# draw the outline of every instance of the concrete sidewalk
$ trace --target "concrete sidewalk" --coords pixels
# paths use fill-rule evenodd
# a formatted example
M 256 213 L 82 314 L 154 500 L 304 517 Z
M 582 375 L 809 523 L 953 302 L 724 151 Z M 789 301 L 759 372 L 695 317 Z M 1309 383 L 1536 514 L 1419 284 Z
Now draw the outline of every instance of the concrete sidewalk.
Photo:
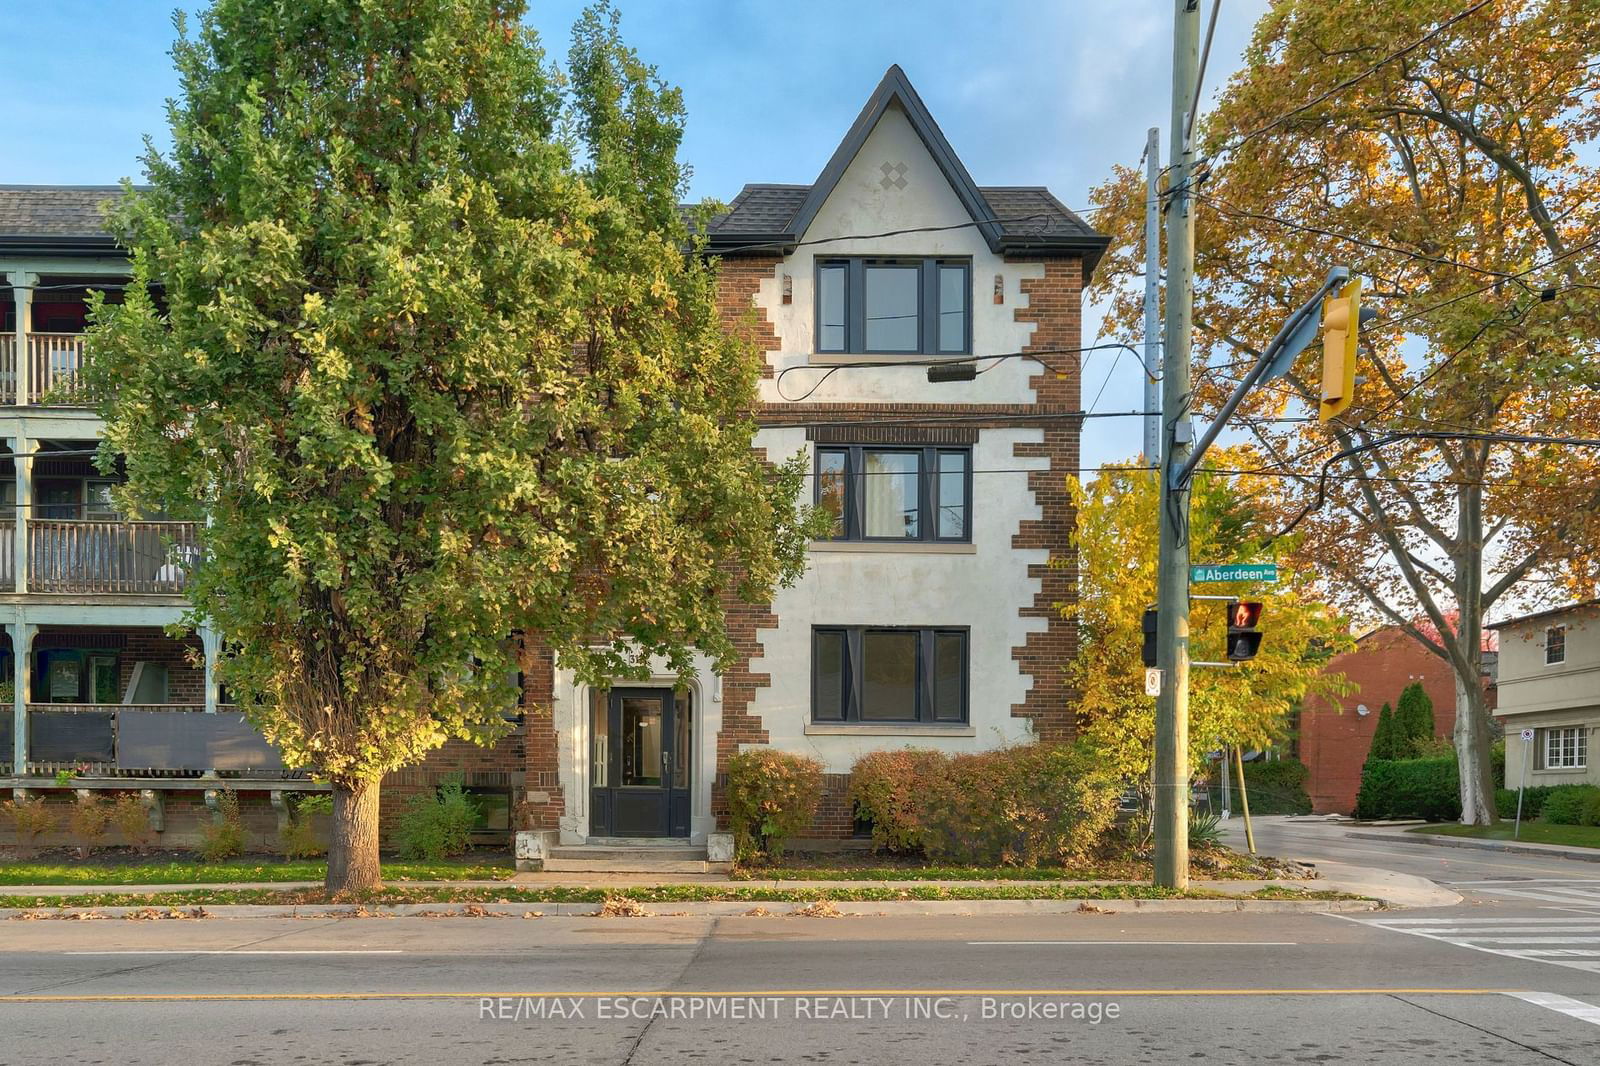
M 1349 839 L 1377 840 L 1425 846 L 1461 848 L 1530 855 L 1537 855 L 1600 864 L 1600 849 L 1509 840 L 1494 840 L 1429 833 L 1416 833 L 1401 829 L 1372 827 L 1345 832 Z

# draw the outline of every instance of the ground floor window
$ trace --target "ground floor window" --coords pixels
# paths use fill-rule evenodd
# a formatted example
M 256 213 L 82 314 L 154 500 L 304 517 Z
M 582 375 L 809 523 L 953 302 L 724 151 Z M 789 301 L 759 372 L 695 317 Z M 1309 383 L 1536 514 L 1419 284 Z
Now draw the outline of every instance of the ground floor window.
M 1543 769 L 1584 769 L 1587 765 L 1587 728 L 1582 726 L 1542 729 L 1541 762 Z
M 819 722 L 915 722 L 964 723 L 968 717 L 968 630 L 952 628 L 872 627 L 816 627 L 813 631 L 813 719 Z

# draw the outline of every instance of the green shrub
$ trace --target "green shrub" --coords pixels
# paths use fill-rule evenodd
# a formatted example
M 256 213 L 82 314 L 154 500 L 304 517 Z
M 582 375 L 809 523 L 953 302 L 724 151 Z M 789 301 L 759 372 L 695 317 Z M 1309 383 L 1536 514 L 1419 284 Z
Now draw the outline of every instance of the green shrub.
M 1312 804 L 1305 787 L 1309 774 L 1308 768 L 1299 759 L 1290 759 L 1248 762 L 1244 764 L 1244 774 L 1251 813 L 1264 815 L 1283 814 L 1306 814 L 1311 812 Z
M 1600 790 L 1587 798 L 1580 815 L 1581 824 L 1585 826 L 1600 826 Z
M 1380 710 L 1367 757 L 1368 761 L 1377 760 L 1394 760 L 1404 757 L 1404 740 L 1399 731 L 1399 727 L 1389 704 L 1385 703 Z
M 763 747 L 737 753 L 728 760 L 725 794 L 737 860 L 747 861 L 762 855 L 772 858 L 781 857 L 787 841 L 810 825 L 821 799 L 822 765 L 815 760 Z
M 1592 797 L 1600 795 L 1600 787 L 1589 785 L 1554 786 L 1544 803 L 1541 814 L 1544 821 L 1555 824 L 1572 825 L 1582 825 L 1586 807 Z
M 1068 865 L 1089 855 L 1115 821 L 1119 785 L 1098 757 L 1081 747 L 1034 744 L 951 758 L 945 771 L 932 777 L 924 791 L 924 851 L 931 857 L 962 864 Z
M 1547 799 L 1559 786 L 1533 786 L 1522 790 L 1522 816 L 1525 821 L 1539 817 Z M 1495 795 L 1497 814 L 1502 818 L 1515 818 L 1517 813 L 1518 789 L 1497 788 Z
M 287 859 L 309 859 L 326 855 L 328 848 L 324 825 L 319 824 L 319 816 L 325 817 L 331 815 L 331 795 L 324 793 L 309 793 L 296 796 L 291 803 L 289 817 L 279 834 L 280 851 Z
M 1364 766 L 1356 807 L 1356 817 L 1364 819 L 1418 817 L 1428 821 L 1451 821 L 1459 818 L 1461 812 L 1457 763 L 1454 758 L 1387 760 L 1370 759 Z
M 199 852 L 203 860 L 209 863 L 219 862 L 244 853 L 245 835 L 237 795 L 232 789 L 224 789 L 218 795 L 215 818 L 202 827 Z
M 1494 741 L 1491 747 L 1491 766 L 1494 784 L 1496 788 L 1503 788 L 1506 784 L 1506 743 L 1503 737 Z
M 393 836 L 396 848 L 403 858 L 433 860 L 465 853 L 470 845 L 472 830 L 478 816 L 477 803 L 465 792 L 461 780 L 449 780 L 440 785 L 434 795 L 418 795 L 410 798 L 398 819 Z
M 1222 831 L 1220 815 L 1213 813 L 1195 814 L 1187 820 L 1187 832 L 1188 842 L 1191 848 L 1217 847 L 1221 845 Z
M 124 792 L 117 795 L 111 805 L 110 822 L 118 831 L 126 844 L 134 848 L 141 855 L 147 853 L 155 832 L 151 827 L 149 813 L 140 794 L 136 792 Z
M 88 858 L 92 847 L 103 838 L 109 825 L 111 816 L 111 804 L 102 796 L 92 792 L 84 796 L 79 796 L 73 804 L 68 817 L 72 833 L 77 842 L 79 858 Z
M 11 823 L 15 833 L 17 853 L 19 857 L 30 857 L 35 853 L 37 837 L 54 829 L 57 824 L 57 817 L 48 808 L 43 797 L 0 802 L 0 813 Z
M 929 781 L 948 765 L 948 757 L 938 752 L 914 749 L 902 751 L 878 751 L 869 753 L 856 760 L 851 769 L 849 798 L 857 817 L 870 823 L 874 849 L 901 853 L 921 851 L 924 841 L 925 796 Z
M 1402 692 L 1396 704 L 1394 717 L 1396 730 L 1407 757 L 1418 758 L 1439 754 L 1429 749 L 1435 739 L 1435 723 L 1432 703 L 1420 682 L 1412 682 Z

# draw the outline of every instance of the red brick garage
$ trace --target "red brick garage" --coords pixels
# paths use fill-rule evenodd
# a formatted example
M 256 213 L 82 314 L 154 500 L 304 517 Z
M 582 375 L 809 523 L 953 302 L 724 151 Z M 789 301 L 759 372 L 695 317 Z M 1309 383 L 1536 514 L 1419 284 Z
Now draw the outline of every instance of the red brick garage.
M 1395 706 L 1403 689 L 1419 679 L 1433 703 L 1436 735 L 1449 736 L 1454 725 L 1456 703 L 1453 677 L 1448 664 L 1394 626 L 1379 629 L 1359 639 L 1356 649 L 1333 658 L 1327 672 L 1343 674 L 1355 687 L 1340 699 L 1310 697 L 1300 717 L 1299 754 L 1309 769 L 1307 787 L 1315 813 L 1352 813 L 1364 764 L 1382 705 Z

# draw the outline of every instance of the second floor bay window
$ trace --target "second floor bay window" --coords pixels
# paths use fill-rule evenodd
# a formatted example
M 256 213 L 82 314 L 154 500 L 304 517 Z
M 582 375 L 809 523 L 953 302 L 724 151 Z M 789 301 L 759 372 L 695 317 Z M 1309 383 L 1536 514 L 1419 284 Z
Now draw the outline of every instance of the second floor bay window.
M 933 258 L 876 258 L 855 257 L 819 259 L 817 265 L 816 350 L 820 353 L 960 355 L 971 353 L 971 265 L 968 260 Z
M 832 539 L 855 541 L 967 541 L 971 540 L 972 450 L 960 447 L 908 447 L 860 445 L 856 446 L 818 446 L 816 453 L 815 504 L 834 516 Z

